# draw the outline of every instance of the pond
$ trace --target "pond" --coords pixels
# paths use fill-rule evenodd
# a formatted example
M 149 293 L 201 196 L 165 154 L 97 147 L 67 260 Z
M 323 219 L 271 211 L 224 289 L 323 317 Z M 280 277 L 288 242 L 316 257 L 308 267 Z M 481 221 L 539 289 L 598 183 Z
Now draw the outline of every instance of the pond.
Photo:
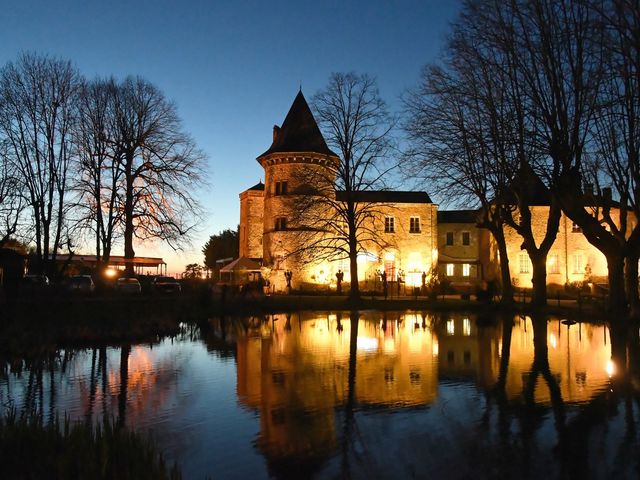
M 0 373 L 0 408 L 37 409 L 48 418 L 67 415 L 74 419 L 99 419 L 106 415 L 141 432 L 149 432 L 168 460 L 177 462 L 185 478 L 439 478 L 582 477 L 586 478 L 637 477 L 639 472 L 638 439 L 639 416 L 638 331 L 613 333 L 604 325 L 520 316 L 490 319 L 461 313 L 369 312 L 307 312 L 240 318 L 212 318 L 200 328 L 184 324 L 179 335 L 153 343 L 61 350 L 45 358 L 15 359 L 4 364 Z

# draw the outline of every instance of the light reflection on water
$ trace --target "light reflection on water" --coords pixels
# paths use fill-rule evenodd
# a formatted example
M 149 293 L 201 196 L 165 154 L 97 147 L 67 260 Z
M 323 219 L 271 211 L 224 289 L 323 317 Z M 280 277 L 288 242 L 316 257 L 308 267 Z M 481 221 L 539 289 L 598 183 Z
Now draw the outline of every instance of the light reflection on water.
M 638 462 L 620 464 L 620 453 L 590 447 L 590 421 L 603 417 L 608 433 L 598 430 L 598 441 L 624 439 L 630 449 L 638 440 L 627 432 L 636 425 L 637 406 L 632 402 L 622 414 L 602 413 L 602 402 L 611 401 L 611 339 L 605 326 L 585 324 L 566 325 L 557 319 L 535 321 L 527 317 L 488 320 L 470 315 L 367 311 L 359 314 L 307 312 L 234 319 L 211 319 L 203 332 L 191 331 L 159 343 L 58 351 L 55 357 L 6 365 L 0 383 L 1 407 L 40 409 L 48 417 L 64 413 L 77 419 L 109 417 L 143 431 L 150 431 L 169 460 L 177 460 L 186 478 L 307 477 L 419 477 L 452 478 L 558 474 L 583 471 L 595 476 L 634 471 Z M 572 453 L 565 458 L 558 453 L 559 446 Z

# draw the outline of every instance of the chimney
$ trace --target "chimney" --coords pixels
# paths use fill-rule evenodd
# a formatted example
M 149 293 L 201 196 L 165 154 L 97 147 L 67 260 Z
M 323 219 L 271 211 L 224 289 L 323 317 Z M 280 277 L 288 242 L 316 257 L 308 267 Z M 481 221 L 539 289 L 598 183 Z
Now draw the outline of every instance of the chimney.
M 593 187 L 594 187 L 593 183 L 585 183 L 584 186 L 584 194 L 589 196 L 593 195 Z
M 602 194 L 603 198 L 606 203 L 610 203 L 612 198 L 612 191 L 610 187 L 606 187 L 602 189 Z
M 278 137 L 280 131 L 280 127 L 278 125 L 274 125 L 273 128 L 273 142 L 275 143 Z

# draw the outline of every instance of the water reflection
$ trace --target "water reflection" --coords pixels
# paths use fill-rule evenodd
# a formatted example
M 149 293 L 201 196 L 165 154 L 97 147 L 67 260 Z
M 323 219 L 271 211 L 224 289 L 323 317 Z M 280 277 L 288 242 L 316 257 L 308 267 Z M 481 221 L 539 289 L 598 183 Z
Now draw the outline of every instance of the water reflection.
M 56 351 L 3 362 L 0 378 L 0 400 L 3 408 L 38 411 L 51 418 L 65 412 L 73 418 L 94 419 L 105 414 L 135 428 L 151 428 L 170 460 L 179 460 L 187 477 L 220 476 L 420 477 L 465 478 L 489 471 L 488 476 L 626 476 L 637 469 L 640 341 L 637 328 L 609 330 L 606 326 L 532 317 L 478 318 L 474 315 L 368 311 L 364 312 L 306 312 L 238 318 L 214 318 L 200 329 L 192 328 L 155 344 L 128 344 Z

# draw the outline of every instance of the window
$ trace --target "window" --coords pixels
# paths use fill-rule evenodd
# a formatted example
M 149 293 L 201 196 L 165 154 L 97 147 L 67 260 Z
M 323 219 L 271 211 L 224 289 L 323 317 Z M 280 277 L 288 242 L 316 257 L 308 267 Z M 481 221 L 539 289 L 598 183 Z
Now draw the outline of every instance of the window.
M 385 233 L 394 233 L 395 231 L 395 221 L 394 217 L 385 217 Z
M 454 233 L 452 232 L 447 232 L 446 235 L 446 245 L 451 246 L 454 244 Z
M 558 254 L 550 254 L 548 258 L 548 273 L 551 274 L 556 274 L 560 273 L 559 256 Z
M 454 275 L 454 264 L 447 264 L 446 267 L 446 275 L 451 277 L 452 276 Z
M 470 245 L 470 232 L 462 232 L 462 245 L 466 246 Z
M 287 194 L 287 181 L 279 181 L 275 183 L 275 195 L 283 195 Z
M 455 324 L 453 319 L 449 319 L 448 321 L 447 319 L 446 326 L 447 334 L 450 335 L 450 336 L 455 334 Z
M 583 257 L 581 253 L 577 253 L 573 255 L 573 273 L 576 274 L 584 273 L 583 261 Z
M 418 217 L 411 217 L 410 220 L 410 233 L 420 233 L 420 218 Z
M 287 229 L 287 221 L 286 217 L 277 217 L 275 220 L 275 230 L 278 231 L 282 231 Z
M 384 269 L 386 276 L 387 281 L 395 281 L 396 279 L 396 266 L 395 259 L 385 259 L 384 264 Z
M 519 261 L 519 273 L 523 274 L 530 273 L 530 261 L 529 257 L 527 253 L 520 253 L 518 257 Z
M 582 231 L 580 227 L 574 222 L 572 225 L 572 232 L 574 233 L 578 233 Z
M 471 334 L 471 324 L 469 318 L 464 318 L 463 321 L 463 335 L 466 336 L 470 336 Z
M 469 277 L 470 275 L 470 269 L 471 265 L 469 264 L 464 264 L 462 265 L 463 269 L 463 276 L 465 277 Z

